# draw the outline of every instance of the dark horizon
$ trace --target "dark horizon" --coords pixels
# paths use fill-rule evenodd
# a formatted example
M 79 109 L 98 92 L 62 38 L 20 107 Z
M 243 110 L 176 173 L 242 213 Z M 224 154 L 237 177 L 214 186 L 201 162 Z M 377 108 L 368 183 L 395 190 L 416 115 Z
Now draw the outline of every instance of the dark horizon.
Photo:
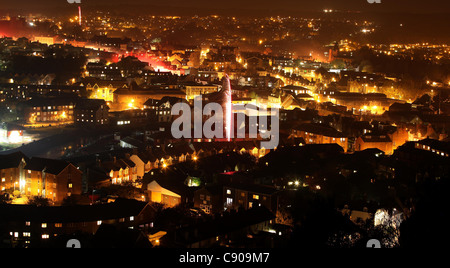
M 279 0 L 275 2 L 266 0 L 247 0 L 243 1 L 233 0 L 211 4 L 211 1 L 201 0 L 193 0 L 188 2 L 179 0 L 169 0 L 162 3 L 156 1 L 140 0 L 127 1 L 117 0 L 83 0 L 82 5 L 88 8 L 93 7 L 104 10 L 130 12 L 148 12 L 157 11 L 178 13 L 189 12 L 211 13 L 220 12 L 225 14 L 242 13 L 249 16 L 262 15 L 277 13 L 282 13 L 294 15 L 298 13 L 320 12 L 325 9 L 329 9 L 346 12 L 393 13 L 450 13 L 450 2 L 442 0 L 381 0 L 381 4 L 369 4 L 367 0 L 319 0 L 315 1 L 301 0 Z M 39 1 L 27 0 L 14 1 L 0 0 L 0 12 L 29 12 L 56 13 L 63 10 L 70 10 L 74 4 L 70 4 L 65 0 L 43 0 Z M 143 8 L 136 11 L 137 5 Z

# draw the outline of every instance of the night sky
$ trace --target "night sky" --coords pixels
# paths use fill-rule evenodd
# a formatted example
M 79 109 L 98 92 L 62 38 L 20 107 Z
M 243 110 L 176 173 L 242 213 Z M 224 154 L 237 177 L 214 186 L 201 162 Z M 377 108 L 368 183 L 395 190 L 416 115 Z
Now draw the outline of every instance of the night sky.
M 141 5 L 185 7 L 219 10 L 217 9 L 234 9 L 239 8 L 253 10 L 269 10 L 273 9 L 277 10 L 304 11 L 317 11 L 325 9 L 331 9 L 357 11 L 396 12 L 427 12 L 441 12 L 450 13 L 450 1 L 446 0 L 381 0 L 382 4 L 370 4 L 365 0 L 232 0 L 222 1 L 200 0 L 161 0 L 157 1 L 153 0 L 82 0 L 84 5 L 128 5 Z M 27 11 L 31 9 L 52 9 L 56 7 L 65 7 L 70 6 L 66 0 L 19 0 L 15 1 L 9 0 L 0 0 L 0 10 L 21 9 L 26 9 Z

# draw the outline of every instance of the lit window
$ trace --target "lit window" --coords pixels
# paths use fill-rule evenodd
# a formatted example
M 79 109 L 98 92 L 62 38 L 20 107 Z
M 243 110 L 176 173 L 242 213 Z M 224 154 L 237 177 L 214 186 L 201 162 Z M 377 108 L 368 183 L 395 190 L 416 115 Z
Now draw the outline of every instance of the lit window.
M 42 223 L 41 226 L 43 228 L 47 228 L 47 223 Z
M 55 227 L 57 228 L 61 228 L 62 227 L 62 223 L 55 223 Z
M 72 183 L 69 183 L 68 186 L 68 188 L 72 188 Z
M 130 221 L 134 221 L 134 216 L 131 216 L 130 219 Z
M 47 234 L 42 234 L 42 239 L 48 239 L 49 237 L 49 235 Z
M 253 195 L 253 199 L 259 200 L 257 199 L 259 199 L 259 195 Z
M 229 189 L 227 189 L 227 194 L 231 194 L 231 190 Z
M 23 235 L 25 237 L 30 237 L 31 235 L 32 234 L 28 232 L 24 232 Z
M 97 225 L 101 225 L 102 223 L 102 221 L 100 219 L 98 222 L 97 220 Z
M 31 222 L 27 221 L 25 223 L 26 226 L 30 226 L 31 224 Z

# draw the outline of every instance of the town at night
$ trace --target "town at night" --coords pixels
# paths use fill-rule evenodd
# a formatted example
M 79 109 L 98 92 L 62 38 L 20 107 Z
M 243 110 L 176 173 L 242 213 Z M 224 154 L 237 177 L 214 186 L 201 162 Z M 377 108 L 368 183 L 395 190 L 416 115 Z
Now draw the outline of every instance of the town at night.
M 285 249 L 287 255 L 302 249 L 418 249 L 438 247 L 450 239 L 449 217 L 450 142 L 450 2 L 442 0 L 419 1 L 325 0 L 160 1 L 78 0 L 0 1 L 0 248 L 144 248 L 150 253 L 181 249 L 171 256 L 175 264 L 192 263 L 276 263 Z M 199 255 L 194 249 L 220 252 L 220 256 Z

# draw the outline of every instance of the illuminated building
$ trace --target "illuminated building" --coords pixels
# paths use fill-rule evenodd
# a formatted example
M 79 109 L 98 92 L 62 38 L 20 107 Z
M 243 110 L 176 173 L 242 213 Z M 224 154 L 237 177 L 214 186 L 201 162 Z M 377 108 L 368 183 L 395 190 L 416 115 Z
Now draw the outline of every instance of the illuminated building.
M 70 97 L 49 97 L 45 98 L 34 98 L 23 103 L 21 105 L 20 109 L 23 109 L 26 123 L 34 126 L 37 125 L 47 126 L 51 124 L 70 124 L 74 123 L 73 111 L 76 103 L 80 98 Z
M 347 152 L 348 146 L 348 138 L 343 135 L 344 134 L 331 127 L 325 125 L 310 123 L 306 123 L 299 126 L 293 127 L 291 134 L 295 137 L 302 137 L 307 144 L 338 144 L 343 148 L 345 152 Z
M 0 84 L 0 100 L 28 100 L 34 97 L 41 95 L 46 95 L 69 94 L 81 96 L 85 94 L 86 88 L 82 85 L 51 85 L 43 84 L 45 85 L 27 84 L 14 84 L 9 83 L 5 84 Z M 38 80 L 42 82 L 46 79 Z
M 2 142 L 12 144 L 22 144 L 25 140 L 24 134 L 25 128 L 21 127 L 21 126 L 9 124 L 5 124 L 4 128 L 0 128 L 0 142 Z
M 200 209 L 207 214 L 214 214 L 223 212 L 223 185 L 212 185 L 210 186 L 202 187 L 202 188 L 194 192 L 194 207 Z
M 115 156 L 112 161 L 105 161 L 100 163 L 101 168 L 110 178 L 112 184 L 122 184 L 128 182 L 135 182 L 137 178 L 137 169 L 136 164 L 132 161 L 128 159 L 124 158 L 118 159 Z
M 122 75 L 121 71 L 118 66 L 113 65 L 109 65 L 96 62 L 91 62 L 86 65 L 86 70 L 85 75 L 91 78 L 96 78 L 108 80 L 111 80 L 110 84 L 111 83 L 118 80 L 122 79 Z M 95 82 L 101 83 L 103 82 L 100 80 Z M 107 83 L 109 81 L 104 81 L 103 83 Z
M 196 96 L 200 96 L 200 95 L 212 93 L 218 91 L 218 87 L 214 85 L 210 85 L 192 84 L 188 84 L 190 85 L 185 85 L 186 98 L 189 100 L 193 100 Z
M 257 207 L 262 206 L 274 212 L 277 210 L 277 199 L 276 195 L 277 189 L 273 187 L 252 184 L 238 183 L 230 183 L 223 186 L 223 198 L 224 210 L 237 209 L 242 206 L 245 209 L 249 209 Z
M 149 194 L 149 198 L 151 202 L 160 203 L 165 205 L 169 207 L 173 207 L 185 202 L 189 199 L 189 193 L 188 186 L 184 185 L 183 183 L 179 183 L 172 180 L 154 180 L 148 184 L 147 190 Z
M 10 154 L 6 155 L 0 155 L 0 188 L 2 194 L 9 190 L 11 194 L 15 191 L 19 191 L 22 193 L 24 192 L 25 182 L 25 172 L 24 168 L 28 159 L 24 154 L 20 152 Z
M 25 174 L 24 194 L 28 196 L 37 196 L 47 198 L 56 203 L 60 203 L 67 197 L 74 195 L 81 195 L 82 191 L 82 172 L 72 164 L 65 161 L 33 157 L 26 164 L 24 168 Z
M 76 124 L 89 125 L 105 125 L 109 123 L 108 112 L 109 108 L 104 100 L 86 99 L 81 100 L 83 101 L 78 101 L 74 108 L 74 120 Z
M 355 149 L 356 151 L 360 151 L 371 148 L 376 148 L 384 152 L 384 153 L 389 155 L 393 153 L 393 143 L 389 135 L 381 134 L 383 135 L 371 134 L 365 134 L 365 135 L 358 137 L 355 143 Z
M 119 88 L 113 93 L 114 97 L 113 105 L 110 107 L 114 110 L 139 109 L 144 108 L 144 104 L 147 100 L 152 99 L 160 100 L 164 97 L 174 97 L 184 99 L 186 98 L 186 94 L 180 90 L 178 88 L 176 85 L 167 85 L 147 87 L 146 88 L 138 86 L 137 84 L 132 84 L 126 88 Z
M 164 97 L 159 100 L 155 99 L 148 99 L 144 104 L 144 109 L 151 109 L 155 111 L 158 119 L 158 122 L 171 122 L 174 120 L 174 116 L 171 113 L 172 107 L 177 103 L 188 103 L 186 99 L 182 98 L 172 97 Z
M 99 80 L 99 81 L 92 83 L 93 84 L 89 83 L 86 85 L 86 91 L 88 92 L 89 98 L 94 99 L 100 99 L 104 100 L 108 102 L 112 102 L 114 97 L 113 93 L 117 88 L 126 87 L 126 86 L 125 82 L 121 81 L 103 81 Z
M 74 233 L 95 234 L 105 224 L 112 226 L 123 228 L 138 228 L 140 225 L 142 230 L 150 229 L 153 225 L 155 211 L 148 203 L 134 200 L 125 199 L 121 199 L 111 203 L 90 205 L 62 206 L 48 206 L 18 205 L 8 205 L 0 206 L 0 223 L 9 236 L 8 243 L 15 247 L 36 247 L 45 246 L 55 241 L 53 239 L 67 235 L 73 235 Z M 65 239 L 61 247 L 66 247 L 67 241 Z
M 34 36 L 34 41 L 37 42 L 42 43 L 40 44 L 54 45 L 55 41 L 55 37 L 50 37 L 36 36 L 35 38 Z

